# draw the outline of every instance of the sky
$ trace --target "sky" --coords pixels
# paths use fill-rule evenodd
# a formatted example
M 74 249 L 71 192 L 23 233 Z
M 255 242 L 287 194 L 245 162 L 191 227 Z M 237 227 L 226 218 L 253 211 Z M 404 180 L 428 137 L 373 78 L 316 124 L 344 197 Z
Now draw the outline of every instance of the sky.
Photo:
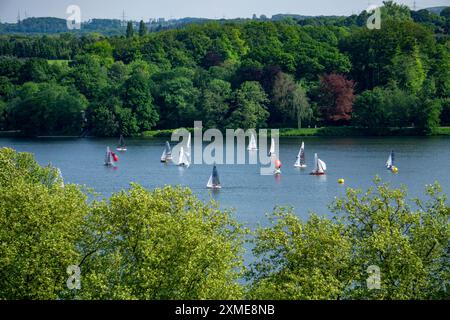
M 78 5 L 81 10 L 81 18 L 83 22 L 93 18 L 112 18 L 121 19 L 124 10 L 127 20 L 142 20 L 147 21 L 151 18 L 157 18 L 162 17 L 166 19 L 188 17 L 221 18 L 252 17 L 253 14 L 270 16 L 280 13 L 285 13 L 307 15 L 349 15 L 353 13 L 358 13 L 367 8 L 369 4 L 376 5 L 381 4 L 382 0 L 0 0 L 0 22 L 16 22 L 19 12 L 22 19 L 26 17 L 52 17 L 67 18 L 66 10 L 69 5 Z M 416 0 L 416 9 L 429 7 L 450 5 L 450 0 Z M 412 7 L 415 0 L 397 0 L 395 1 Z

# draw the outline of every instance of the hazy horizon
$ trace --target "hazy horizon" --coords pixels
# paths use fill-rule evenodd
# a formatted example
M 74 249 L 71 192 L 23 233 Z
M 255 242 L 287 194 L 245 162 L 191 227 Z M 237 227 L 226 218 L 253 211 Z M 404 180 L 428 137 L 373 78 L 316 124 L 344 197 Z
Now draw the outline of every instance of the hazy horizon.
M 258 16 L 263 15 L 270 17 L 275 14 L 294 14 L 315 16 L 322 15 L 349 15 L 360 12 L 370 5 L 380 5 L 382 0 L 345 0 L 337 2 L 336 0 L 317 0 L 312 3 L 306 0 L 280 0 L 276 2 L 264 0 L 249 0 L 245 1 L 233 0 L 224 1 L 210 0 L 195 0 L 191 1 L 179 0 L 167 0 L 163 2 L 148 0 L 132 0 L 128 1 L 110 0 L 100 0 L 96 1 L 86 0 L 41 0 L 37 1 L 27 0 L 0 0 L 0 22 L 16 22 L 19 14 L 21 19 L 29 17 L 50 17 L 67 18 L 66 8 L 73 4 L 80 6 L 83 21 L 95 18 L 122 19 L 123 11 L 127 20 L 142 20 L 147 21 L 154 18 L 177 19 L 185 17 L 192 17 L 216 19 L 223 18 L 250 18 L 254 13 Z M 417 10 L 429 7 L 442 6 L 449 6 L 449 0 L 403 0 L 395 2 L 407 5 L 413 9 L 414 3 Z

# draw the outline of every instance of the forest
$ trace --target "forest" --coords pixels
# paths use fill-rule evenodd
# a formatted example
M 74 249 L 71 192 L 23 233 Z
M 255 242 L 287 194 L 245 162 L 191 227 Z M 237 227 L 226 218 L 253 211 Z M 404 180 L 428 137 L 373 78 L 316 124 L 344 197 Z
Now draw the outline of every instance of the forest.
M 270 19 L 210 21 L 186 24 L 181 27 L 151 30 L 142 22 L 137 26 L 129 22 L 122 35 L 106 35 L 96 32 L 79 34 L 67 32 L 56 34 L 0 34 L 0 131 L 16 131 L 23 135 L 135 136 L 150 130 L 192 127 L 194 120 L 203 120 L 204 127 L 227 128 L 291 128 L 348 126 L 382 132 L 389 128 L 413 128 L 419 134 L 431 134 L 436 127 L 450 125 L 450 49 L 449 34 L 450 8 L 443 9 L 439 15 L 426 10 L 412 11 L 407 7 L 387 1 L 381 9 L 381 29 L 369 30 L 366 26 L 368 12 L 348 17 L 322 17 L 303 19 L 288 16 Z

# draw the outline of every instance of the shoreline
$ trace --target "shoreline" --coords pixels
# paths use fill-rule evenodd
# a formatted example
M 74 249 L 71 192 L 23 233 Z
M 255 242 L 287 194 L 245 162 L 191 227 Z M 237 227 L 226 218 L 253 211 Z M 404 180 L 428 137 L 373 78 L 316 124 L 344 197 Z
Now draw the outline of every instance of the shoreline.
M 291 128 L 280 128 L 279 136 L 285 138 L 312 137 L 402 137 L 425 137 L 446 136 L 450 136 L 450 127 L 439 127 L 433 130 L 433 132 L 429 134 L 421 134 L 416 128 L 390 128 L 372 129 L 349 127 L 322 127 L 318 128 L 303 128 L 299 129 Z M 31 137 L 22 135 L 19 131 L 0 131 L 0 138 L 59 138 L 63 139 L 70 138 L 111 138 L 109 137 L 62 135 L 51 135 L 33 136 Z M 170 137 L 172 133 L 175 129 L 165 129 L 161 130 L 152 130 L 143 132 L 138 135 L 132 136 L 130 138 L 147 138 Z M 268 132 L 268 136 L 270 136 L 270 128 L 267 128 Z M 192 132 L 192 127 L 187 129 Z

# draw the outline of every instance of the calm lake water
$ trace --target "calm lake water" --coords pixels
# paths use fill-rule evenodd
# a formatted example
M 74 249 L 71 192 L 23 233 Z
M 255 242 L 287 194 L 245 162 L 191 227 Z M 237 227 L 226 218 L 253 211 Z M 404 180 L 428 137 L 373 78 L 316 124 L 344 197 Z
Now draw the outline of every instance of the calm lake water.
M 160 157 L 164 147 L 165 139 L 136 140 L 127 140 L 128 151 L 119 155 L 118 169 L 103 167 L 104 152 L 107 145 L 115 148 L 117 139 L 76 139 L 62 138 L 18 139 L 0 138 L 0 146 L 33 153 L 40 164 L 45 165 L 50 162 L 61 169 L 65 181 L 85 185 L 92 188 L 106 196 L 128 187 L 130 182 L 136 182 L 149 189 L 169 185 L 189 186 L 199 198 L 206 200 L 212 197 L 220 203 L 221 207 L 235 208 L 237 220 L 252 228 L 259 223 L 266 224 L 265 213 L 271 212 L 275 205 L 293 206 L 297 215 L 306 218 L 311 210 L 321 215 L 330 213 L 326 206 L 337 196 L 344 196 L 346 187 L 366 189 L 373 185 L 372 180 L 377 175 L 396 186 L 404 183 L 408 188 L 410 197 L 423 197 L 424 186 L 438 180 L 448 195 L 450 188 L 450 138 L 446 137 L 421 138 L 417 137 L 385 138 L 330 138 L 280 138 L 280 158 L 283 164 L 281 176 L 261 176 L 259 173 L 260 165 L 217 165 L 223 189 L 213 193 L 205 187 L 212 169 L 210 165 L 193 165 L 187 169 L 160 163 Z M 308 175 L 313 166 L 313 156 L 316 151 L 328 165 L 328 175 L 319 177 Z M 301 141 L 305 142 L 308 168 L 301 170 L 293 167 Z M 384 165 L 391 150 L 395 151 L 398 174 L 394 175 L 385 169 Z M 345 186 L 337 184 L 338 178 L 345 178 Z

